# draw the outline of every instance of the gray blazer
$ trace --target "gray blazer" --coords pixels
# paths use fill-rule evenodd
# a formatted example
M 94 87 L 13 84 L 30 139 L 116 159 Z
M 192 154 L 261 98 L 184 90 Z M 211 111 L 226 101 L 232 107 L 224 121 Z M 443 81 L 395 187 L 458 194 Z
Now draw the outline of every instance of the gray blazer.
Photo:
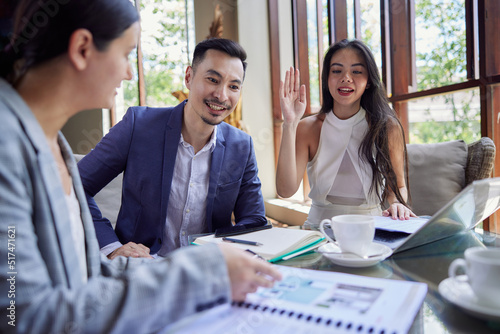
M 59 142 L 74 185 L 76 195 L 80 203 L 86 241 L 88 283 L 83 282 L 71 236 L 68 211 L 57 168 L 39 123 L 23 100 L 9 84 L 0 79 L 0 317 L 0 332 L 43 333 L 63 332 L 92 333 L 153 333 L 184 316 L 230 301 L 230 285 L 226 266 L 218 247 L 190 247 L 173 252 L 170 257 L 159 260 L 132 259 L 120 257 L 112 261 L 100 256 L 92 220 L 88 208 L 75 161 L 68 145 L 63 136 L 59 134 Z

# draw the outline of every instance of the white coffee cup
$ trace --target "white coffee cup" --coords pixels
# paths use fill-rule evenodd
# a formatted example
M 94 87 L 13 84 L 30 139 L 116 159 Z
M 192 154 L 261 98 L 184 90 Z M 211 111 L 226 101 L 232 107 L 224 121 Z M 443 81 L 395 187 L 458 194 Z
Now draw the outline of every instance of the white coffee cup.
M 328 241 L 338 244 L 342 252 L 353 253 L 362 256 L 368 255 L 369 250 L 374 238 L 375 231 L 374 220 L 372 216 L 364 215 L 338 215 L 340 216 L 335 216 L 330 219 L 324 219 L 320 224 L 320 230 Z M 329 224 L 332 228 L 336 241 L 332 240 L 329 235 L 325 233 L 324 226 Z
M 448 272 L 450 277 L 456 280 L 461 281 L 457 276 L 459 269 L 463 270 L 467 276 L 467 280 L 475 294 L 478 298 L 478 302 L 485 305 L 500 308 L 500 248 L 471 247 L 467 249 L 464 254 L 465 259 L 455 259 L 451 264 Z

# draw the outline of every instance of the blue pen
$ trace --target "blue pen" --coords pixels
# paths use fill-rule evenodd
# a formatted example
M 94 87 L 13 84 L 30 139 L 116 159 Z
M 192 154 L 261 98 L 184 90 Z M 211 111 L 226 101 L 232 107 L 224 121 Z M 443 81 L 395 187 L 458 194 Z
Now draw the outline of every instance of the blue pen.
M 262 244 L 257 242 L 244 240 L 231 238 L 223 237 L 222 240 L 225 241 L 236 243 L 251 245 L 257 246 L 261 246 Z
M 245 251 L 250 253 L 254 255 L 253 256 L 254 258 L 258 258 L 267 262 L 267 260 L 258 254 L 253 251 L 249 249 L 246 249 Z

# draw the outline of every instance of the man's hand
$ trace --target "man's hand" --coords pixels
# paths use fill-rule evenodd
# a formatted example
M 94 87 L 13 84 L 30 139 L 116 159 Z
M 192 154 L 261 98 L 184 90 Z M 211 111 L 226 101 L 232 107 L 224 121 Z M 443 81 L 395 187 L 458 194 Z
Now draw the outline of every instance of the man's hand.
M 232 299 L 236 301 L 244 301 L 247 293 L 255 292 L 259 286 L 266 287 L 272 287 L 275 280 L 281 280 L 281 273 L 269 263 L 257 258 L 253 258 L 251 254 L 231 246 L 230 245 L 220 244 L 219 247 L 222 252 L 225 259 L 228 270 L 231 285 Z
M 109 259 L 113 259 L 118 256 L 131 257 L 139 258 L 140 257 L 149 258 L 153 258 L 150 254 L 150 249 L 147 247 L 141 244 L 137 244 L 133 242 L 128 242 L 128 243 L 118 248 L 111 253 L 107 256 Z

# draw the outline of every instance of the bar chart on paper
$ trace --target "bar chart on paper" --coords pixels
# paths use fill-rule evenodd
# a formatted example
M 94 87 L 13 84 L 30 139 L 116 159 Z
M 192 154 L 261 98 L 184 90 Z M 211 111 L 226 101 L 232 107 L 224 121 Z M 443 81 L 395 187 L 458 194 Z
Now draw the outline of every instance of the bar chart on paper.
M 273 288 L 266 289 L 262 288 L 248 296 L 244 302 L 223 305 L 178 326 L 179 332 L 172 327 L 170 333 L 196 333 L 200 331 L 204 333 L 329 333 L 333 331 L 337 333 L 407 333 L 422 303 L 427 291 L 427 285 L 420 283 L 372 278 L 340 273 L 319 271 L 286 267 L 279 267 L 284 276 L 283 280 L 276 283 Z

